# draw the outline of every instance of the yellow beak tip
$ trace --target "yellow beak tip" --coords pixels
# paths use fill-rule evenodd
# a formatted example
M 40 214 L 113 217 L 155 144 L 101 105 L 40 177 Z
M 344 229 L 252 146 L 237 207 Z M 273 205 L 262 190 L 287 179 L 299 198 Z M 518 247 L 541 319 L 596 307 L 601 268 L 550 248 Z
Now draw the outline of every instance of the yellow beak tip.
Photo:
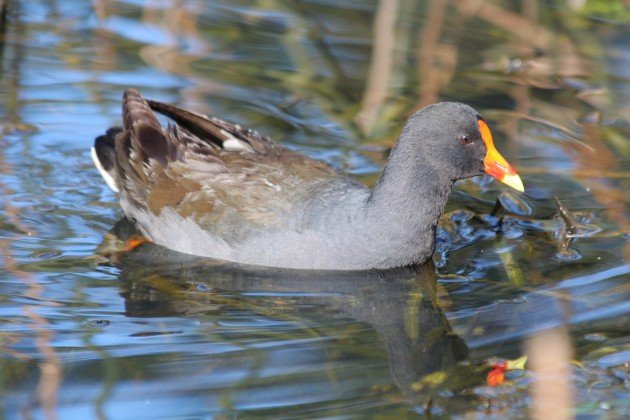
M 524 192 L 524 186 L 522 181 L 519 176 L 515 174 L 511 175 L 507 174 L 500 181 L 511 187 L 522 193 Z

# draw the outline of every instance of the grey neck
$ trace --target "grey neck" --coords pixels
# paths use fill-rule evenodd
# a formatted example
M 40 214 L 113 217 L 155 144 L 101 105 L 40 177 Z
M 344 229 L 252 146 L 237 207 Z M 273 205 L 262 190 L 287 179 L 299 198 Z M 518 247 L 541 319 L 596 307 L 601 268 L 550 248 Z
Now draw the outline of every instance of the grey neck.
M 365 215 L 376 233 L 391 243 L 390 251 L 382 264 L 392 264 L 392 259 L 403 265 L 425 262 L 433 254 L 436 225 L 450 194 L 454 181 L 445 176 L 441 171 L 426 160 L 419 162 L 424 157 L 410 155 L 399 143 L 394 149 L 383 173 L 368 200 Z

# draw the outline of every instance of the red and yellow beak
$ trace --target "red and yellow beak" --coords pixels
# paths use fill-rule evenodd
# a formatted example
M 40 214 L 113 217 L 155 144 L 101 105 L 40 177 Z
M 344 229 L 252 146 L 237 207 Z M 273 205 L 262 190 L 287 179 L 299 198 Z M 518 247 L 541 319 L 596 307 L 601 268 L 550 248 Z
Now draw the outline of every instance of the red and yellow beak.
M 495 148 L 490 130 L 487 124 L 483 120 L 479 119 L 478 124 L 481 135 L 487 149 L 487 153 L 484 159 L 484 171 L 488 174 L 509 186 L 521 192 L 524 192 L 524 186 L 520 178 L 513 168 Z

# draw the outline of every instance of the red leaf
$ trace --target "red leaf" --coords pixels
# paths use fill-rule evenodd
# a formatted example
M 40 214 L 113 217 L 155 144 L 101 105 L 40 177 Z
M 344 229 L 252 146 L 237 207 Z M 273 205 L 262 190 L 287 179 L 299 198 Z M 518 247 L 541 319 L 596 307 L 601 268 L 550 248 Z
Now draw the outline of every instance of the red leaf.
M 495 387 L 501 385 L 504 381 L 504 369 L 498 368 L 496 368 L 489 372 L 487 376 L 487 385 L 490 386 Z

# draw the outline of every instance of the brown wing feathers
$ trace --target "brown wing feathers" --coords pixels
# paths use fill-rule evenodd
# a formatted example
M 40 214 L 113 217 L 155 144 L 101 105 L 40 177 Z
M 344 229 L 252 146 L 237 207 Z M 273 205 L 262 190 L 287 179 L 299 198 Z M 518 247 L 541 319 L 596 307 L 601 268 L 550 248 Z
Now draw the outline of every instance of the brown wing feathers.
M 125 200 L 133 202 L 135 206 L 146 207 L 156 213 L 165 205 L 178 205 L 188 194 L 199 190 L 202 186 L 197 183 L 214 174 L 230 172 L 224 160 L 240 159 L 239 156 L 247 160 L 255 154 L 266 154 L 272 143 L 252 130 L 244 130 L 240 127 L 215 118 L 210 118 L 163 103 L 145 100 L 139 92 L 128 88 L 123 95 L 123 127 L 108 130 L 107 134 L 95 139 L 94 155 L 97 166 L 112 189 L 117 192 L 125 192 Z M 163 129 L 153 111 L 161 113 L 173 120 L 177 124 Z
M 123 127 L 124 131 L 130 134 L 131 145 L 134 152 L 139 154 L 135 160 L 146 162 L 150 159 L 153 159 L 165 166 L 169 160 L 175 159 L 177 152 L 176 146 L 169 142 L 165 133 L 157 119 L 144 98 L 136 91 L 131 89 L 127 89 L 124 94 L 123 101 Z
M 207 118 L 198 114 L 167 104 L 150 100 L 146 100 L 151 109 L 164 115 L 172 119 L 181 127 L 187 130 L 193 134 L 203 139 L 214 142 L 217 146 L 221 147 L 225 136 L 221 134 L 221 129 L 214 124 Z
M 252 130 L 244 130 L 239 126 L 214 118 L 210 118 L 164 103 L 144 99 L 139 92 L 133 89 L 126 89 L 123 98 L 123 129 L 117 128 L 110 129 L 106 135 L 98 137 L 95 141 L 95 152 L 104 170 L 117 179 L 116 172 L 127 174 L 128 178 L 146 181 L 147 174 L 142 166 L 134 167 L 138 164 L 149 165 L 151 159 L 166 168 L 169 162 L 178 160 L 184 153 L 182 146 L 206 159 L 216 160 L 220 151 L 246 152 L 263 154 L 267 153 L 272 143 L 265 137 Z M 172 119 L 178 125 L 167 130 L 162 128 L 153 111 L 158 112 Z M 117 163 L 119 171 L 113 171 Z
M 278 145 L 255 132 L 216 118 L 210 118 L 163 103 L 145 100 L 136 90 L 127 89 L 123 98 L 123 129 L 111 130 L 107 135 L 97 138 L 94 150 L 97 166 L 113 190 L 120 193 L 122 205 L 128 217 L 133 217 L 134 209 L 146 210 L 158 216 L 168 206 L 184 218 L 192 217 L 202 228 L 213 232 L 228 229 L 227 237 L 236 238 L 252 229 L 279 223 L 278 214 L 288 212 L 296 195 L 308 193 L 311 184 L 339 176 L 332 168 L 323 163 L 311 160 Z M 176 123 L 162 128 L 154 112 L 161 113 Z M 232 224 L 221 224 L 221 220 L 233 220 Z M 291 200 L 281 198 L 288 194 Z
M 245 130 L 241 127 L 216 118 L 211 118 L 198 114 L 167 104 L 150 100 L 146 100 L 151 109 L 164 115 L 170 118 L 180 126 L 201 139 L 212 143 L 221 148 L 260 153 L 265 153 L 270 145 L 269 139 L 260 135 L 254 130 Z M 237 142 L 235 147 L 230 147 L 230 141 Z

